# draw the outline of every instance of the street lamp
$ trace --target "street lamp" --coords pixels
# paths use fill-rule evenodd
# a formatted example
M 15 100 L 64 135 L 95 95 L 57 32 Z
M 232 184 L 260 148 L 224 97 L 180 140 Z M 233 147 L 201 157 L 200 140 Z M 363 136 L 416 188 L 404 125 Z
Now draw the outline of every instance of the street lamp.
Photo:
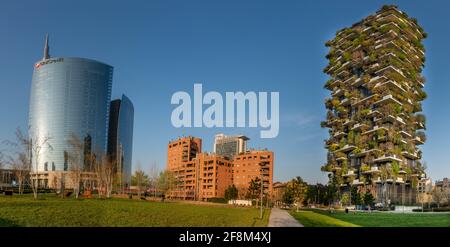
M 261 180 L 261 187 L 260 204 L 260 219 L 264 218 L 263 217 L 263 188 L 264 190 L 263 185 L 263 172 L 264 162 L 261 162 L 260 164 Z

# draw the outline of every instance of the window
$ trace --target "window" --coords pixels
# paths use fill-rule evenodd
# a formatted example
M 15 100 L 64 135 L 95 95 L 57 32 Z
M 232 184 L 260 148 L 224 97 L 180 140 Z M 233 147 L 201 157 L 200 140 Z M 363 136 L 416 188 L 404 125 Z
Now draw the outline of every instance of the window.
M 44 165 L 44 170 L 47 171 L 48 171 L 48 162 L 45 162 Z

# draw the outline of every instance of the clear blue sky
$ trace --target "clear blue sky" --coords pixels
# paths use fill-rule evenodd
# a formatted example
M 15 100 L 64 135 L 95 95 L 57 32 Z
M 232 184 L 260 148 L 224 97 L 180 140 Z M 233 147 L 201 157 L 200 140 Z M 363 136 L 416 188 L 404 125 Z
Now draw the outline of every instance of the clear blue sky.
M 140 162 L 145 169 L 156 162 L 161 168 L 165 167 L 168 141 L 184 134 L 198 136 L 204 138 L 204 149 L 211 152 L 213 137 L 217 132 L 246 134 L 251 138 L 250 146 L 257 148 L 268 148 L 276 152 L 275 180 L 285 181 L 299 174 L 309 182 L 326 182 L 326 176 L 319 170 L 325 159 L 326 152 L 322 145 L 328 131 L 320 128 L 320 121 L 325 118 L 324 98 L 329 94 L 322 87 L 327 78 L 321 71 L 327 64 L 325 42 L 333 37 L 337 30 L 349 25 L 376 11 L 385 3 L 394 3 L 411 16 L 416 17 L 429 35 L 425 42 L 427 59 L 425 73 L 428 81 L 425 88 L 429 96 L 423 105 L 427 119 L 427 144 L 422 146 L 429 173 L 434 180 L 450 175 L 450 44 L 449 1 L 268 1 L 83 1 L 41 1 L 2 1 L 0 7 L 0 140 L 11 139 L 16 128 L 26 129 L 31 78 L 34 62 L 41 59 L 45 32 L 50 34 L 51 55 L 86 57 L 114 65 L 113 99 L 124 93 L 135 103 L 135 126 L 133 163 Z M 171 94 L 180 90 L 191 92 L 196 81 L 203 83 L 204 91 L 280 91 L 280 135 L 274 139 L 259 139 L 259 129 L 176 129 L 171 126 L 170 115 L 174 107 L 170 103 Z

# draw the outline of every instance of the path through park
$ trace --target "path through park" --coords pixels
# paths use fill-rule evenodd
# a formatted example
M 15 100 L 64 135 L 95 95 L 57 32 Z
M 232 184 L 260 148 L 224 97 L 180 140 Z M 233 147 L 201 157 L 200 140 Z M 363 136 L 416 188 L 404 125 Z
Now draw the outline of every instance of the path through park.
M 303 225 L 298 222 L 298 221 L 294 219 L 294 217 L 289 214 L 287 210 L 283 210 L 278 208 L 273 208 L 270 215 L 268 227 L 303 227 Z

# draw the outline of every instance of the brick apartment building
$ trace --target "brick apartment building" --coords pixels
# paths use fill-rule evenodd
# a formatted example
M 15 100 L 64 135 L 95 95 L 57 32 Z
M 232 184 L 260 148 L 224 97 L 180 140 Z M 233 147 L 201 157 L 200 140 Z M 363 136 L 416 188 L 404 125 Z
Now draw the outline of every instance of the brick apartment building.
M 195 199 L 196 180 L 197 176 L 195 167 L 196 163 L 194 160 L 201 151 L 202 141 L 200 138 L 190 137 L 183 137 L 169 143 L 168 146 L 168 154 L 167 169 L 173 172 L 174 175 L 177 182 L 175 188 L 167 196 L 171 198 L 178 198 L 187 200 L 191 200 Z
M 272 195 L 273 187 L 273 160 L 274 156 L 272 151 L 260 150 L 256 150 L 254 151 L 247 151 L 236 156 L 235 156 L 233 161 L 234 167 L 234 183 L 237 188 L 239 192 L 239 197 L 244 198 L 251 180 L 256 178 L 260 179 L 262 178 L 264 190 L 265 194 L 270 193 L 268 194 Z
M 236 153 L 232 159 L 222 155 L 218 155 L 214 153 L 202 153 L 202 139 L 189 136 L 180 138 L 168 144 L 168 154 L 167 169 L 173 172 L 176 180 L 176 188 L 169 192 L 168 197 L 186 200 L 206 200 L 214 198 L 223 198 L 225 191 L 230 185 L 234 184 L 238 189 L 239 198 L 244 198 L 251 180 L 256 178 L 263 179 L 264 193 L 272 196 L 273 167 L 274 157 L 273 152 L 264 150 L 254 151 L 248 151 Z
M 233 184 L 233 162 L 223 156 L 213 154 L 205 153 L 200 153 L 196 159 L 196 163 L 199 168 L 198 177 L 199 175 L 198 190 L 198 195 L 195 199 L 202 200 L 207 200 L 211 198 L 223 198 L 225 191 L 229 186 Z

